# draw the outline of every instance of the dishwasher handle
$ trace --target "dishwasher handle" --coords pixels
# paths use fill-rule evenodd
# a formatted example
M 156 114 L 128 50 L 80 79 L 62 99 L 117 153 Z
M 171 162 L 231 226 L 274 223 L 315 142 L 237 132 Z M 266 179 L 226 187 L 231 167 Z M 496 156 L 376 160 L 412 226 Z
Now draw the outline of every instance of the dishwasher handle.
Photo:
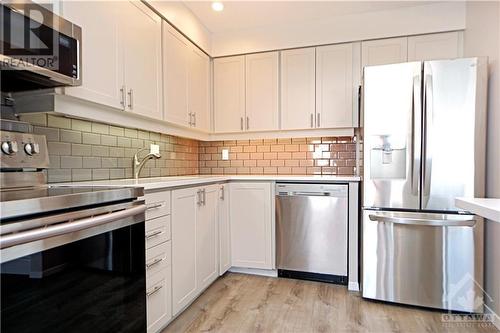
M 346 197 L 346 193 L 344 192 L 293 192 L 278 192 L 277 196 L 280 197 L 301 196 L 308 196 L 327 197 Z

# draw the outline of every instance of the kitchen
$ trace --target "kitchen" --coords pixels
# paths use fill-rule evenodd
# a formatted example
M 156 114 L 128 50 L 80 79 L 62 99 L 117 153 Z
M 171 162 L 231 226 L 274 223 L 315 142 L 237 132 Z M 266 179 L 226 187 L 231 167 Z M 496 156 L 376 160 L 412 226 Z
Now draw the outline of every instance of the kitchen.
M 2 332 L 42 331 L 157 332 L 202 331 L 458 331 L 497 332 L 500 312 L 499 205 L 500 192 L 499 115 L 499 2 L 284 2 L 54 1 L 41 4 L 2 2 L 2 56 L 1 254 Z M 15 66 L 8 59 L 49 58 L 55 54 L 57 67 Z M 18 37 L 48 45 L 51 53 Z

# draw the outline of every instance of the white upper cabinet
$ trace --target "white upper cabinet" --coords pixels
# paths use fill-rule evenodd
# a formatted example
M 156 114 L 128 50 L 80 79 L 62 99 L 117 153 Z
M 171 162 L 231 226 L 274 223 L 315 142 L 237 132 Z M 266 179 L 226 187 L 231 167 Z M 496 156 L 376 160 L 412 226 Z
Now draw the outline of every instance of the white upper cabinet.
M 408 40 L 405 36 L 401 38 L 391 38 L 362 42 L 362 67 L 370 65 L 381 65 L 394 63 L 407 62 L 407 46 Z
M 115 108 L 124 108 L 124 96 L 120 90 L 124 82 L 123 54 L 119 48 L 120 28 L 120 20 L 118 14 L 119 7 L 114 2 L 80 1 L 66 1 L 63 5 L 64 17 L 82 27 L 82 40 L 84 44 L 82 51 L 82 78 L 83 82 L 82 86 L 65 88 L 65 94 Z M 101 25 L 100 22 L 107 22 Z
M 125 26 L 123 30 L 127 42 L 122 44 L 124 56 L 125 74 L 125 84 L 127 92 L 127 109 L 135 113 L 155 119 L 162 119 L 161 92 L 161 18 L 141 2 L 135 1 L 133 2 L 124 2 L 124 6 L 128 7 L 127 10 L 120 11 L 121 19 Z
M 163 95 L 165 108 L 164 109 L 164 119 L 175 124 L 198 129 L 205 131 L 210 131 L 210 103 L 210 61 L 209 57 L 167 23 L 163 21 L 163 74 L 164 86 Z
M 205 131 L 210 131 L 210 110 L 209 106 L 210 100 L 210 60 L 208 56 L 197 48 L 193 46 L 190 51 L 190 58 L 188 81 L 188 116 L 190 117 L 192 126 Z
M 246 110 L 245 129 L 249 131 L 258 131 L 275 130 L 279 129 L 278 94 L 279 67 L 278 52 L 267 52 L 246 56 L 246 71 L 245 75 L 246 81 Z
M 188 71 L 190 51 L 189 50 L 189 41 L 164 21 L 162 34 L 163 36 L 163 75 L 164 87 L 163 91 L 164 105 L 164 119 L 170 122 L 185 126 L 189 126 L 188 105 Z
M 104 1 L 100 2 L 66 1 L 62 8 L 64 17 L 74 22 L 82 27 L 82 77 L 83 85 L 79 87 L 65 88 L 66 94 L 93 102 L 129 111 L 155 119 L 162 119 L 161 100 L 161 22 L 159 17 L 145 5 L 139 1 L 110 2 Z
M 245 268 L 272 269 L 273 264 L 272 257 L 272 224 L 273 220 L 272 216 L 273 212 L 272 208 L 271 183 L 261 183 L 254 182 L 250 183 L 230 183 L 230 200 L 231 246 L 232 266 Z
M 244 130 L 245 104 L 245 56 L 236 56 L 234 57 L 218 58 L 214 60 L 214 126 L 215 132 L 238 132 Z
M 446 33 L 440 33 L 408 37 L 408 61 L 420 61 L 440 59 L 444 59 L 457 58 L 463 56 L 463 32 L 450 32 Z
M 353 127 L 353 43 L 347 43 L 320 47 L 316 48 L 316 113 L 315 126 L 318 128 L 332 128 Z
M 285 130 L 294 130 L 299 129 L 314 128 L 315 110 L 315 69 L 316 65 L 315 52 L 315 48 L 305 48 L 301 49 L 286 50 L 281 52 L 281 127 Z

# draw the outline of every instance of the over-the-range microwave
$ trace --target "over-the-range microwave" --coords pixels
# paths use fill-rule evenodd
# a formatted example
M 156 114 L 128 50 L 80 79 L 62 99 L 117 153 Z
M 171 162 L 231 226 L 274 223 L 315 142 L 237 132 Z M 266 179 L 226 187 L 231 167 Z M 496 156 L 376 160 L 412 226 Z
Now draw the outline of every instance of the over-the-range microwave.
M 81 85 L 81 69 L 82 59 L 81 55 L 82 31 L 80 27 L 56 15 L 50 10 L 45 7 L 29 1 L 2 1 L 0 8 L 0 54 L 1 92 L 13 92 L 34 90 L 66 86 L 74 86 Z

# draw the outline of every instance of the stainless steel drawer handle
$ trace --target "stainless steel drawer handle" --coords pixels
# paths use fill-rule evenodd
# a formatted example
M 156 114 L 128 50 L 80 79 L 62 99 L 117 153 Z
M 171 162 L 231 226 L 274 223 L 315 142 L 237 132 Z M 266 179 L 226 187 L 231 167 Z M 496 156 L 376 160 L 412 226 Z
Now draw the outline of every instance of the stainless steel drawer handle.
M 447 227 L 445 226 L 456 227 L 475 227 L 476 221 L 471 219 L 457 220 L 451 220 L 429 219 L 410 218 L 402 217 L 393 217 L 377 215 L 371 215 L 370 213 L 369 218 L 371 221 L 410 225 L 424 226 Z
M 159 285 L 161 286 L 157 286 L 151 291 L 146 293 L 146 296 L 149 297 L 158 292 L 163 286 L 164 285 Z
M 161 230 L 157 230 L 159 231 L 156 231 L 146 235 L 146 239 L 149 240 L 149 239 L 157 236 L 163 233 L 163 231 Z
M 164 258 L 158 258 L 154 260 L 150 263 L 147 263 L 146 265 L 146 269 L 148 269 L 158 264 L 163 261 Z
M 144 213 L 146 209 L 146 205 L 139 205 L 134 207 L 111 213 L 59 224 L 48 227 L 31 230 L 7 235 L 0 237 L 0 249 L 31 242 L 66 234 L 87 229 L 112 222 L 139 214 Z
M 152 204 L 147 206 L 147 210 L 149 210 L 159 208 L 163 206 L 163 203 L 158 203 L 156 204 Z

